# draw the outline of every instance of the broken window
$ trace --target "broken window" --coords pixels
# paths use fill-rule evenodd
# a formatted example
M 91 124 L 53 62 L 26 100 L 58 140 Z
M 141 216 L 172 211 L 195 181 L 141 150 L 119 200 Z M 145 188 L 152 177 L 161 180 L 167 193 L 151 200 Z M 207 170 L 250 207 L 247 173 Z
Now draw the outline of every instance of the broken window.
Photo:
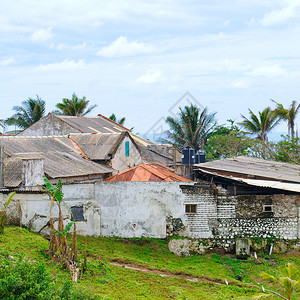
M 195 213 L 193 214 L 197 213 L 197 205 L 195 204 L 186 204 L 185 207 L 185 212 L 188 213 L 192 213 L 190 214 Z
M 129 157 L 129 141 L 126 141 L 125 144 L 125 157 Z
M 71 209 L 71 220 L 78 221 L 85 221 L 83 214 L 83 207 L 81 206 L 72 206 Z

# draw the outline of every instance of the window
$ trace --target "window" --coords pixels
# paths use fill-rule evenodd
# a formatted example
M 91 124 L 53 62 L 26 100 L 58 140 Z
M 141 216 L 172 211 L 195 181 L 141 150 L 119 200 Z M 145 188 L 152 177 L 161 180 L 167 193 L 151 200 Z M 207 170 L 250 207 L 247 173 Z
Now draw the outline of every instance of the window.
M 72 220 L 81 221 L 85 221 L 83 214 L 83 207 L 81 206 L 72 206 L 71 209 L 71 220 L 74 221 Z
M 263 211 L 266 212 L 273 212 L 273 206 L 271 205 L 264 205 L 263 207 Z
M 185 207 L 185 213 L 190 214 L 196 214 L 197 212 L 197 205 L 195 204 L 186 204 Z
M 129 157 L 129 141 L 126 141 L 125 144 L 125 157 Z

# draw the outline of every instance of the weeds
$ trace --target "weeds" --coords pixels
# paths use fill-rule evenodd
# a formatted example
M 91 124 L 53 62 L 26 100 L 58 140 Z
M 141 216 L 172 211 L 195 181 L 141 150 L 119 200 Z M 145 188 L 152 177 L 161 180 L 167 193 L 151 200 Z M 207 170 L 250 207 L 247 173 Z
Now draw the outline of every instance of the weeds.
M 0 234 L 3 234 L 4 233 L 4 229 L 6 218 L 6 211 L 7 207 L 10 203 L 13 197 L 16 193 L 15 192 L 11 192 L 8 196 L 8 198 L 5 202 L 4 204 L 4 208 L 1 210 L 0 211 Z

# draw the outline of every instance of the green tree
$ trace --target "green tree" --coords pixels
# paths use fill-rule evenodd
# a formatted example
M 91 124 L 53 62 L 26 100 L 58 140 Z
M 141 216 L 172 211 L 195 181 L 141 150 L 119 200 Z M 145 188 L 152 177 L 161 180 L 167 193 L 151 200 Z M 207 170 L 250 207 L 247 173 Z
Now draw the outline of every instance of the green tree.
M 258 113 L 258 117 L 253 113 L 251 109 L 249 109 L 249 113 L 250 115 L 249 119 L 243 115 L 242 116 L 244 120 L 238 124 L 248 132 L 245 133 L 250 134 L 257 134 L 257 139 L 261 140 L 262 141 L 267 141 L 267 134 L 279 123 L 280 119 L 277 115 L 276 116 L 269 106 L 263 110 L 264 111 Z
M 110 119 L 113 121 L 118 123 L 119 124 L 124 126 L 126 118 L 124 117 L 118 120 L 117 119 L 116 115 L 115 115 L 113 112 L 109 118 Z
M 276 101 L 275 100 L 271 100 L 277 105 L 274 111 L 274 114 L 283 120 L 287 121 L 288 125 L 288 135 L 289 135 L 293 138 L 291 139 L 295 138 L 295 121 L 298 113 L 300 109 L 300 102 L 297 106 L 297 102 L 294 100 L 290 106 L 289 108 L 284 108 L 284 106 Z
M 22 102 L 22 106 L 14 106 L 13 109 L 17 112 L 11 117 L 9 118 L 4 122 L 8 125 L 15 125 L 20 128 L 24 129 L 28 127 L 42 118 L 45 114 L 46 109 L 45 108 L 46 104 L 44 100 L 42 100 L 38 95 L 36 99 L 29 98 L 29 99 Z
M 180 148 L 187 146 L 193 147 L 197 153 L 198 149 L 203 149 L 205 143 L 209 135 L 212 131 L 216 125 L 215 118 L 215 113 L 208 114 L 208 108 L 201 110 L 195 105 L 191 104 L 190 106 L 186 106 L 182 109 L 181 107 L 179 112 L 178 119 L 170 116 L 167 117 L 166 122 L 169 125 L 170 129 L 167 133 L 167 139 L 163 141 L 174 145 L 175 147 Z
M 276 155 L 275 159 L 278 161 L 296 164 L 300 165 L 300 151 L 299 138 L 292 138 L 284 136 L 281 136 L 284 138 L 276 144 Z
M 72 116 L 84 116 L 86 115 L 94 109 L 97 105 L 93 105 L 89 107 L 88 108 L 89 100 L 86 100 L 86 97 L 80 98 L 79 99 L 75 93 L 74 92 L 71 99 L 65 98 L 64 97 L 61 103 L 57 103 L 56 106 L 59 109 L 53 112 L 53 113 L 61 115 Z

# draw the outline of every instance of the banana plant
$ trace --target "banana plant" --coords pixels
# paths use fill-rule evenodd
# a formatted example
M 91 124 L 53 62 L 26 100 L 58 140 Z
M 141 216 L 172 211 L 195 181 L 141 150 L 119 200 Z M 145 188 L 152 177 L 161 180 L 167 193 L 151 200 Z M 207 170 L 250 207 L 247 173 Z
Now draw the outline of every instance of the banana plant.
M 72 274 L 72 280 L 76 282 L 78 278 L 79 273 L 79 269 L 77 263 L 77 244 L 76 225 L 75 220 L 70 222 L 64 227 L 64 223 L 61 206 L 64 195 L 62 191 L 62 183 L 60 178 L 55 186 L 50 183 L 46 176 L 43 176 L 45 187 L 42 187 L 49 196 L 51 201 L 50 208 L 50 233 L 49 254 L 54 257 L 54 259 L 64 264 L 69 269 Z M 52 209 L 55 202 L 58 207 L 59 214 L 58 221 L 58 229 L 55 229 L 52 214 Z M 70 230 L 74 224 L 73 238 L 73 242 L 71 248 L 69 248 L 66 237 Z
M 8 196 L 8 197 L 4 204 L 4 207 L 1 211 L 0 209 L 0 234 L 3 234 L 4 233 L 4 229 L 6 218 L 6 211 L 7 207 L 10 203 L 12 199 L 16 193 L 15 192 L 11 192 Z

